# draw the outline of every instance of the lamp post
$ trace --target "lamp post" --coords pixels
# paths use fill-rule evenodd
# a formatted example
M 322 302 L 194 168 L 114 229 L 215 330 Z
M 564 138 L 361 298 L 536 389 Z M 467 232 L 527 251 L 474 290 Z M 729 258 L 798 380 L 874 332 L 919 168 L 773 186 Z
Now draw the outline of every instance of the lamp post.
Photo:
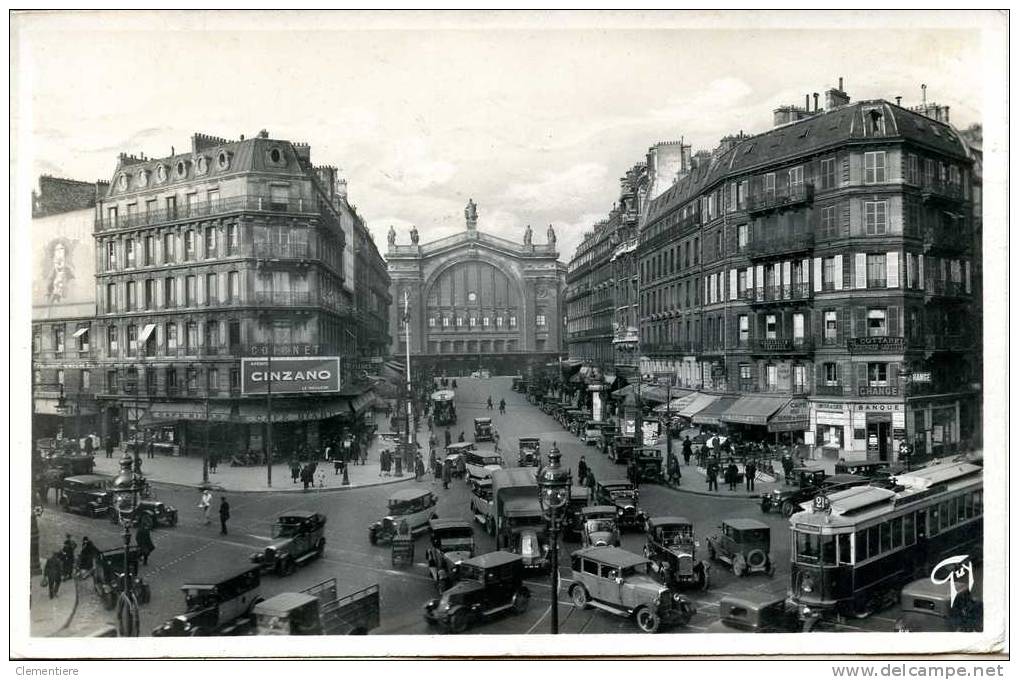
M 563 512 L 568 501 L 572 482 L 570 470 L 560 467 L 561 454 L 555 441 L 548 455 L 549 462 L 539 470 L 536 477 L 539 490 L 539 500 L 543 511 L 549 523 L 551 538 L 551 589 L 552 593 L 551 616 L 551 634 L 558 634 L 558 593 L 559 589 L 558 538 Z
M 113 492 L 120 524 L 123 528 L 124 566 L 122 600 L 127 610 L 117 617 L 120 636 L 138 636 L 139 632 L 138 627 L 137 602 L 133 587 L 130 560 L 131 527 L 135 525 L 138 515 L 139 496 L 142 489 L 143 479 L 140 473 L 141 461 L 135 446 L 135 458 L 126 453 L 120 463 L 120 472 L 113 482 Z

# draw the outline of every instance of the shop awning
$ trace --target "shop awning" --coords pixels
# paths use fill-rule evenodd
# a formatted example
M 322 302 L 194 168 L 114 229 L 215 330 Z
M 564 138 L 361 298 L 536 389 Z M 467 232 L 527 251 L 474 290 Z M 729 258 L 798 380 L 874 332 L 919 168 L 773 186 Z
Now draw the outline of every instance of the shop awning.
M 766 425 L 771 417 L 773 415 L 789 402 L 790 398 L 786 396 L 768 395 L 751 395 L 739 397 L 736 401 L 720 418 L 723 422 L 756 425 Z
M 658 386 L 642 386 L 638 392 L 640 399 L 645 402 L 664 403 L 668 401 L 668 397 L 666 389 Z
M 350 411 L 355 415 L 359 415 L 369 408 L 373 404 L 376 399 L 375 393 L 370 389 L 357 396 L 348 399 Z
M 691 390 L 679 389 L 673 388 L 670 392 L 673 398 L 671 402 L 667 404 L 663 404 L 655 407 L 654 412 L 663 414 L 670 413 L 676 414 L 680 406 L 684 403 L 685 398 L 696 393 Z
M 156 324 L 151 324 L 151 323 L 144 326 L 138 339 L 138 344 L 144 344 L 148 339 L 154 330 L 155 330 Z
M 89 332 L 89 327 L 84 327 L 77 329 L 74 333 L 72 337 L 74 338 L 78 338 L 85 334 Z
M 182 420 L 195 421 L 226 422 L 230 421 L 231 411 L 230 405 L 210 403 L 207 412 L 205 404 L 182 403 L 178 404 L 162 404 L 156 403 L 151 406 L 143 416 L 139 424 L 144 427 L 160 424 L 177 422 Z
M 774 432 L 810 430 L 809 418 L 809 406 L 806 399 L 794 398 L 782 407 L 768 422 L 768 431 Z
M 634 393 L 634 385 L 628 385 L 624 387 L 614 391 L 610 394 L 612 398 L 621 400 Z
M 321 420 L 339 415 L 351 415 L 351 400 L 346 398 L 340 398 L 324 402 L 309 404 L 274 405 L 272 417 L 272 422 L 296 422 Z M 237 421 L 245 423 L 257 423 L 268 422 L 266 404 L 241 404 Z
M 696 424 L 713 425 L 721 425 L 720 416 L 728 410 L 737 399 L 736 397 L 718 397 L 715 401 L 693 415 L 692 422 Z
M 677 400 L 673 406 L 672 410 L 679 415 L 687 418 L 691 418 L 697 413 L 715 401 L 718 397 L 715 395 L 710 395 L 699 392 L 694 392 Z

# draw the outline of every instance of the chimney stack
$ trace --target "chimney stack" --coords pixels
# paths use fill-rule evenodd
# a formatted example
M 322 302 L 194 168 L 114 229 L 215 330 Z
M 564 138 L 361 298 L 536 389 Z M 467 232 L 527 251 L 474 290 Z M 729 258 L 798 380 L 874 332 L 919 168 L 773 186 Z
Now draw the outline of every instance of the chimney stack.
M 810 110 L 810 97 L 809 93 L 805 95 L 805 109 L 808 113 Z
M 895 98 L 897 107 L 898 106 L 901 106 L 901 101 L 902 97 L 900 96 L 896 96 Z
M 838 89 L 841 91 L 844 91 L 843 82 L 843 77 L 839 77 Z
M 944 120 L 945 124 L 950 122 L 949 115 L 949 106 L 945 106 L 944 109 Z
M 816 113 L 819 109 L 818 102 L 819 97 L 819 93 L 815 92 L 814 94 L 813 92 L 814 104 L 814 110 Z

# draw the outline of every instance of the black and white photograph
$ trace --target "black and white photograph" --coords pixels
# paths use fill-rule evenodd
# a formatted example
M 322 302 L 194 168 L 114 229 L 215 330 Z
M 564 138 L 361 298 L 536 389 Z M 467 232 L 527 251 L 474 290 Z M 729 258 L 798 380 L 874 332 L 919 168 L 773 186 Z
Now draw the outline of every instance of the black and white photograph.
M 1008 11 L 11 11 L 10 16 L 10 659 L 678 657 L 961 655 L 968 660 L 1008 659 L 1008 63 Z

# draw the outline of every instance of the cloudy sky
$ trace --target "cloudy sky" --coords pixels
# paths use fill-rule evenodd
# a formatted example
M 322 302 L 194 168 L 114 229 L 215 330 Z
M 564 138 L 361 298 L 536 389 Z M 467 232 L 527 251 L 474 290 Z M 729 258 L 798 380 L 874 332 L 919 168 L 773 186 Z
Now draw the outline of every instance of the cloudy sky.
M 34 178 L 42 173 L 87 180 L 111 177 L 120 151 L 158 157 L 188 146 L 195 131 L 236 139 L 265 128 L 274 137 L 311 143 L 314 163 L 338 165 L 348 180 L 350 195 L 381 243 L 391 223 L 404 243 L 412 223 L 427 241 L 462 229 L 467 197 L 478 203 L 481 230 L 516 239 L 530 223 L 541 243 L 548 223 L 556 225 L 563 260 L 568 260 L 584 231 L 606 214 L 618 196 L 618 178 L 657 141 L 684 138 L 697 149 L 711 149 L 725 133 L 766 131 L 776 105 L 802 104 L 804 93 L 823 92 L 842 76 L 852 99 L 903 96 L 905 106 L 920 102 L 920 83 L 927 83 L 928 99 L 951 106 L 953 122 L 963 127 L 981 120 L 984 84 L 975 74 L 984 56 L 972 13 L 951 16 L 911 15 L 682 14 L 512 15 L 191 14 L 69 14 L 21 16 L 14 26 L 15 127 L 19 172 Z

